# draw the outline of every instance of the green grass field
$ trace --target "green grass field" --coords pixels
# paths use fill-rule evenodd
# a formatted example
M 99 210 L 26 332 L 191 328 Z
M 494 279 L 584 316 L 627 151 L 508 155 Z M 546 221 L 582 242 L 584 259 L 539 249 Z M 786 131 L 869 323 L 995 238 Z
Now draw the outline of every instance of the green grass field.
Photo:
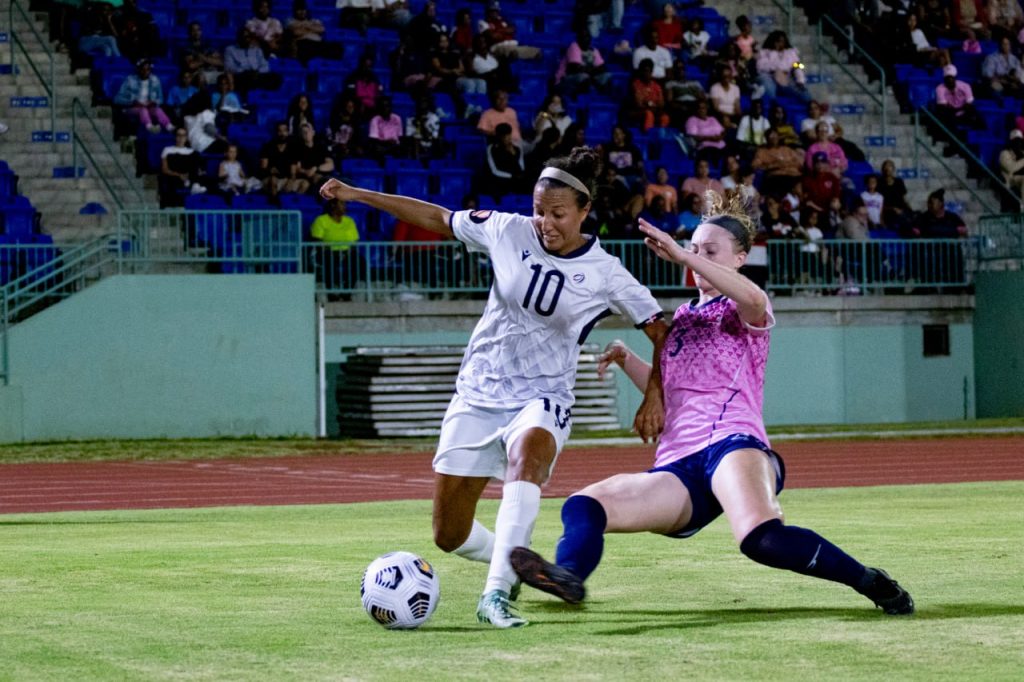
M 158 679 L 221 680 L 422 680 L 887 679 L 1021 679 L 1024 669 L 1024 482 L 1001 483 L 786 491 L 782 499 L 791 522 L 817 529 L 862 560 L 886 568 L 913 592 L 919 610 L 913 618 L 888 618 L 846 587 L 760 567 L 739 555 L 721 519 L 691 540 L 677 541 L 646 535 L 609 537 L 603 564 L 588 585 L 591 597 L 583 608 L 572 608 L 527 588 L 520 603 L 532 625 L 517 631 L 499 631 L 475 624 L 474 609 L 486 567 L 442 554 L 431 545 L 428 501 L 348 505 L 73 513 L 0 516 L 0 680 Z M 361 571 L 377 554 L 396 549 L 418 552 L 433 562 L 440 573 L 442 601 L 432 620 L 417 632 L 385 632 L 362 612 L 358 596 Z M 534 545 L 549 553 L 560 530 L 557 500 L 544 500 Z M 481 503 L 482 519 L 493 519 L 496 502 Z

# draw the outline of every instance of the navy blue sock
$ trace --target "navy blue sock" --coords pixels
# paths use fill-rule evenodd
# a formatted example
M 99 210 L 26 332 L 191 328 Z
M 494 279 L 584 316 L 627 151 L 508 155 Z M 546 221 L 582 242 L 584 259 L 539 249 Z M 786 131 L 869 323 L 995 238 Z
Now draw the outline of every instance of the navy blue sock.
M 561 514 L 564 530 L 556 549 L 556 563 L 572 572 L 584 580 L 595 570 L 600 561 L 603 551 L 603 536 L 607 523 L 607 517 L 604 508 L 596 499 L 582 495 L 576 495 L 567 499 L 562 508 Z
M 798 573 L 842 583 L 858 589 L 865 575 L 865 567 L 840 549 L 813 531 L 795 526 L 786 526 L 777 518 L 758 525 L 745 537 L 740 546 L 742 553 L 755 561 L 771 567 L 790 570 Z

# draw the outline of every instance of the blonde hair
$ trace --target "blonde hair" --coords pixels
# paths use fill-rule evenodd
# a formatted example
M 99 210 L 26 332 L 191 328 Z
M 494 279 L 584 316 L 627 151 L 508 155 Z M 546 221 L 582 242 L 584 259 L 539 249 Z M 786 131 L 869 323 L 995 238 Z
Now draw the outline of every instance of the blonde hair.
M 727 190 L 722 194 L 710 189 L 705 192 L 704 199 L 704 210 L 700 222 L 716 225 L 730 232 L 744 252 L 750 252 L 757 231 L 756 222 L 752 215 L 754 209 L 752 201 L 744 196 L 739 190 Z

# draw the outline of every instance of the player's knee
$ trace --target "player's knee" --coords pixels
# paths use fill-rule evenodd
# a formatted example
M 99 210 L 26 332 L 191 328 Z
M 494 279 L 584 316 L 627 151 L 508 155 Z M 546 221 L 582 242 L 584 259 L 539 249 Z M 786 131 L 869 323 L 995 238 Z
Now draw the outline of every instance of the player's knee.
M 760 524 L 750 531 L 743 539 L 740 544 L 740 551 L 753 561 L 764 564 L 773 565 L 775 553 L 773 537 L 782 531 L 784 526 L 780 519 L 771 519 Z
M 468 534 L 464 532 L 460 532 L 456 529 L 442 527 L 434 528 L 434 541 L 436 546 L 443 551 L 447 553 L 451 553 L 460 547 L 466 541 Z

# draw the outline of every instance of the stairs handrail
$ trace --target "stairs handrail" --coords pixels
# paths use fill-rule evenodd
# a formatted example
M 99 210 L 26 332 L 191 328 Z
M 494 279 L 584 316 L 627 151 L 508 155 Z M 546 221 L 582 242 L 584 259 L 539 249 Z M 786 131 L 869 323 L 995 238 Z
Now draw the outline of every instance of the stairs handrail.
M 57 140 L 56 121 L 57 93 L 55 73 L 56 69 L 56 54 L 50 48 L 48 41 L 39 33 L 32 18 L 19 0 L 10 0 L 8 11 L 10 32 L 10 59 L 12 75 L 16 75 L 17 71 L 16 56 L 16 46 L 23 53 L 26 61 L 47 94 L 50 111 L 51 144 L 56 148 Z M 32 58 L 19 34 L 14 28 L 15 11 L 23 19 L 49 59 L 49 79 L 43 76 L 39 67 Z
M 120 193 L 115 191 L 104 169 L 103 165 L 98 163 L 79 133 L 79 121 L 83 119 L 89 126 L 100 141 L 123 179 L 139 201 L 145 204 L 146 198 L 140 189 L 133 174 L 128 171 L 121 162 L 120 155 L 116 153 L 100 129 L 95 120 L 81 100 L 77 97 L 73 99 L 71 108 L 72 118 L 71 140 L 72 144 L 72 165 L 74 177 L 78 177 L 78 156 L 80 147 L 86 159 L 90 164 L 94 172 L 114 201 L 118 209 L 124 209 L 125 205 Z

